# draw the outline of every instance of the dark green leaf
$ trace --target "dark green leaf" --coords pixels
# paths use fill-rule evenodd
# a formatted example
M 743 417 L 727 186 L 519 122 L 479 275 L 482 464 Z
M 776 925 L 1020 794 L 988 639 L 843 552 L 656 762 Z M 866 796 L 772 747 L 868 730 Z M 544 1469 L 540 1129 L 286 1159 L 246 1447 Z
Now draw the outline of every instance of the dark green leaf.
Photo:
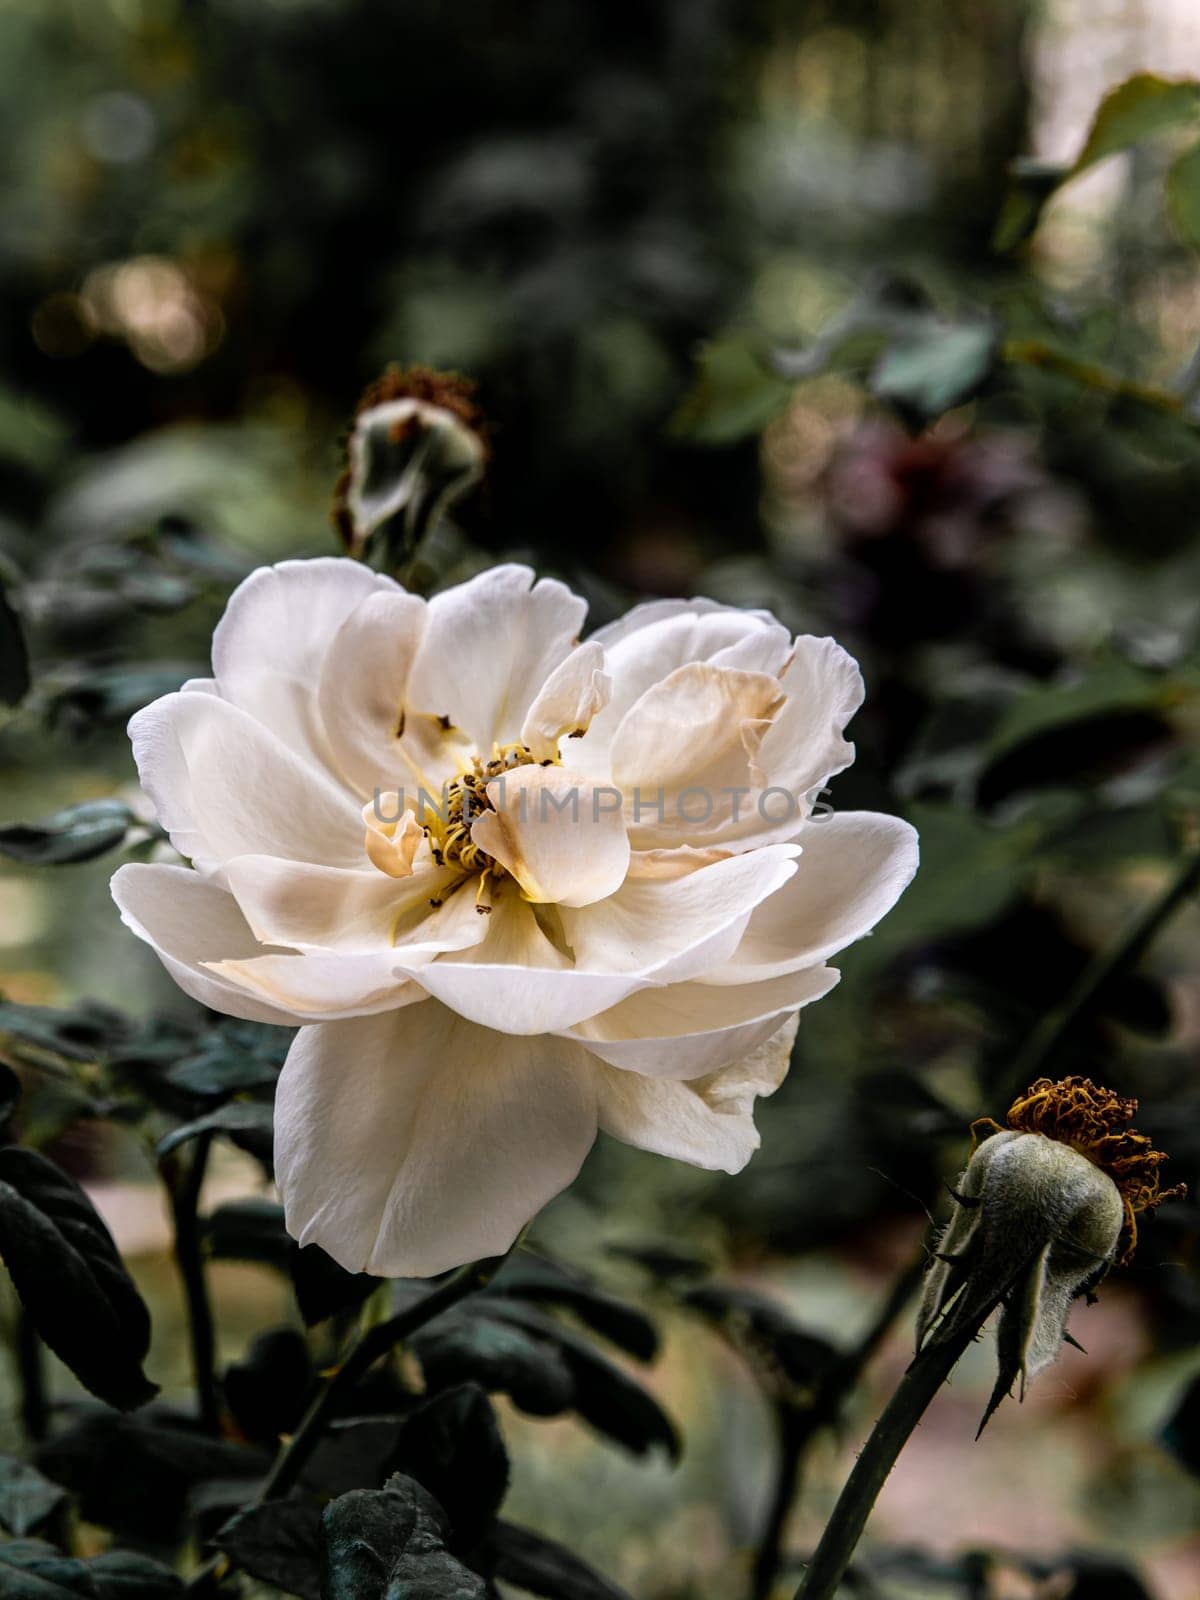
M 286 1328 L 268 1331 L 256 1338 L 244 1361 L 231 1365 L 224 1375 L 223 1388 L 226 1401 L 245 1438 L 274 1448 L 281 1436 L 292 1432 L 303 1414 L 314 1379 L 313 1366 L 304 1337 L 298 1330 Z
M 487 1600 L 488 1587 L 485 1581 L 450 1555 L 445 1546 L 446 1526 L 441 1510 L 420 1485 L 397 1475 L 381 1491 L 353 1491 L 329 1503 L 323 1517 L 323 1547 L 322 1600 Z
M 170 1569 L 144 1555 L 122 1551 L 110 1551 L 86 1561 L 64 1555 L 53 1546 L 36 1540 L 20 1539 L 0 1546 L 0 1592 L 6 1600 L 171 1600 L 183 1594 L 183 1583 Z
M 800 1326 L 785 1308 L 761 1293 L 741 1286 L 714 1282 L 694 1288 L 685 1295 L 685 1303 L 708 1320 L 727 1341 L 743 1354 L 769 1393 L 795 1403 L 809 1401 L 837 1358 L 837 1351 L 830 1341 Z
M 595 1429 L 640 1456 L 655 1447 L 661 1447 L 672 1460 L 678 1459 L 681 1444 L 675 1426 L 657 1402 L 642 1386 L 596 1351 L 589 1342 L 550 1319 L 515 1302 L 498 1301 L 489 1312 L 530 1335 L 543 1339 L 555 1348 L 570 1374 L 573 1392 L 570 1406 Z
M 275 1201 L 254 1196 L 224 1203 L 203 1221 L 203 1238 L 207 1253 L 215 1259 L 255 1262 L 286 1272 L 290 1258 L 291 1242 L 284 1226 L 283 1207 Z
M 11 1456 L 3 1455 L 0 1459 L 0 1525 L 9 1533 L 18 1537 L 37 1531 L 65 1502 L 64 1490 L 49 1481 L 34 1467 Z
M 184 1586 L 179 1577 L 167 1567 L 143 1554 L 125 1551 L 107 1551 L 90 1559 L 85 1563 L 97 1600 L 169 1600 L 184 1593 Z
M 379 1286 L 381 1280 L 365 1273 L 352 1274 L 341 1267 L 314 1243 L 302 1248 L 292 1242 L 288 1260 L 297 1302 L 302 1316 L 307 1326 L 313 1326 L 341 1312 L 353 1310 L 363 1304 Z
M 91 1392 L 115 1407 L 127 1410 L 144 1404 L 158 1391 L 141 1370 L 150 1342 L 150 1317 L 106 1227 L 81 1187 L 40 1153 L 14 1146 L 0 1148 L 0 1251 L 21 1301 L 40 1336 Z
M 731 336 L 705 343 L 699 354 L 694 384 L 671 422 L 672 432 L 702 444 L 723 446 L 758 434 L 787 403 L 792 386 L 773 372 L 742 338 Z
M 501 1520 L 488 1536 L 482 1553 L 493 1576 L 546 1600 L 628 1600 L 625 1592 L 564 1546 L 533 1531 Z
M 522 1251 L 509 1257 L 488 1291 L 489 1295 L 557 1306 L 571 1311 L 596 1332 L 641 1361 L 651 1361 L 658 1352 L 658 1336 L 654 1325 L 645 1314 L 598 1287 L 587 1275 L 545 1257 Z
M 508 1458 L 492 1406 L 480 1387 L 469 1384 L 443 1391 L 417 1408 L 402 1424 L 388 1470 L 401 1472 L 424 1486 L 445 1511 L 453 1536 L 451 1543 L 454 1549 L 469 1550 L 479 1542 L 495 1519 L 508 1487 L 509 1469 Z
M 1145 138 L 1194 121 L 1200 111 L 1200 84 L 1186 80 L 1167 80 L 1151 73 L 1140 73 L 1131 77 L 1108 93 L 1101 102 L 1082 150 L 1072 170 L 1073 176 L 1096 162 L 1125 149 Z
M 40 1470 L 77 1496 L 84 1519 L 115 1530 L 120 1536 L 166 1544 L 181 1536 L 191 1491 L 199 1484 L 215 1480 L 258 1480 L 269 1468 L 271 1454 L 210 1437 L 187 1419 L 155 1407 L 149 1412 L 132 1417 L 97 1411 L 90 1412 L 39 1448 L 35 1459 Z
M 160 662 L 110 665 L 82 665 L 53 683 L 40 685 L 39 694 L 44 690 L 48 715 L 53 724 L 62 724 L 80 734 L 97 726 L 123 725 L 133 714 L 161 696 L 175 691 L 189 678 L 204 674 L 200 664 Z
M 65 1010 L 4 1002 L 0 1004 L 0 1035 L 6 1035 L 19 1046 L 26 1045 L 73 1061 L 93 1061 L 126 1039 L 130 1030 L 129 1019 L 113 1009 L 92 1001 L 85 1001 Z
M 30 673 L 28 653 L 20 620 L 13 608 L 4 587 L 0 585 L 0 702 L 12 706 L 18 705 L 30 688 Z
M 271 1106 L 256 1102 L 233 1101 L 174 1130 L 163 1138 L 156 1147 L 156 1154 L 160 1159 L 201 1134 L 211 1132 L 227 1136 L 233 1142 L 261 1159 L 269 1160 L 271 1152 L 273 1115 Z
M 163 1076 L 173 1086 L 201 1096 L 218 1096 L 236 1094 L 272 1086 L 277 1080 L 281 1064 L 277 1054 L 243 1046 L 233 1039 L 218 1037 L 197 1053 L 186 1056 L 166 1069 Z
M 247 1574 L 304 1600 L 321 1600 L 320 1564 L 322 1518 L 320 1508 L 312 1501 L 292 1499 L 267 1502 L 238 1513 L 222 1526 L 211 1543 L 231 1557 Z
M 130 828 L 137 825 L 137 819 L 123 802 L 108 799 L 80 803 L 34 823 L 14 824 L 0 828 L 0 855 L 30 865 L 58 865 L 91 860 L 122 844 Z
M 478 1302 L 445 1312 L 414 1336 L 412 1343 L 430 1390 L 439 1390 L 474 1381 L 488 1392 L 506 1393 L 520 1409 L 537 1416 L 558 1415 L 571 1407 L 575 1385 L 569 1366 L 553 1339 L 537 1336 L 490 1313 Z

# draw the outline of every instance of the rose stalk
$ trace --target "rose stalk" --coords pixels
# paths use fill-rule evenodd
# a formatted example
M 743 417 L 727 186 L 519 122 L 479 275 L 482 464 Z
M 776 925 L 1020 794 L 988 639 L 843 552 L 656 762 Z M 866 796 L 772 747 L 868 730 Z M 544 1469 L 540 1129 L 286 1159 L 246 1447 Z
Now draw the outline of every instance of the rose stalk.
M 953 1210 L 927 1274 L 917 1330 L 917 1353 L 859 1456 L 808 1567 L 796 1600 L 833 1600 L 878 1495 L 905 1443 L 960 1357 L 998 1307 L 1001 1311 L 997 1338 L 998 1376 L 979 1431 L 1017 1382 L 1023 1400 L 1027 1381 L 1058 1358 L 1063 1342 L 1074 1342 L 1066 1326 L 1073 1300 L 1092 1293 L 1117 1259 L 1128 1261 L 1137 1242 L 1137 1218 L 1183 1192 L 1182 1185 L 1164 1191 L 1158 1171 L 1167 1157 L 1130 1126 L 1138 1104 L 1078 1076 L 1056 1082 L 1040 1078 L 1009 1107 L 1006 1129 L 985 1118 L 974 1127 L 990 1131 L 952 1187 Z

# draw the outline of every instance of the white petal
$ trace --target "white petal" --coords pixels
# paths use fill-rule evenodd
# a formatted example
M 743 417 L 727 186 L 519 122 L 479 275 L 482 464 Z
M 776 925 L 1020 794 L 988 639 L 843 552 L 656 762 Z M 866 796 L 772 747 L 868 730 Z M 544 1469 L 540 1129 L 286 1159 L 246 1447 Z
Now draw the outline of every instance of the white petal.
M 686 1081 L 646 1077 L 612 1067 L 598 1066 L 599 1117 L 602 1130 L 633 1146 L 672 1157 L 702 1168 L 738 1172 L 761 1143 L 753 1119 L 755 1097 L 772 1094 L 785 1077 L 798 1022 L 793 1017 L 746 1057 L 707 1076 Z
M 137 714 L 128 725 L 139 776 L 176 848 L 207 871 L 240 853 L 266 853 L 293 859 L 358 866 L 363 858 L 362 823 L 358 805 L 314 764 L 301 758 L 252 717 L 225 700 L 206 693 L 178 693 L 162 697 Z
M 411 877 L 414 871 L 414 860 L 421 845 L 427 842 L 424 830 L 412 810 L 402 808 L 403 797 L 399 792 L 377 793 L 363 806 L 362 813 L 365 830 L 365 848 L 372 865 L 389 877 L 400 879 Z
M 566 1041 L 511 1038 L 485 1033 L 431 1001 L 403 1013 L 302 1029 L 281 1074 L 276 1101 L 276 1172 L 289 1232 L 303 1244 L 316 1242 L 348 1271 L 425 1276 L 507 1250 L 522 1227 L 575 1177 L 595 1137 L 596 1119 L 593 1073 L 583 1049 Z
M 600 645 L 591 640 L 575 649 L 547 679 L 525 717 L 519 738 L 537 761 L 558 758 L 560 740 L 566 737 L 582 738 L 596 715 L 606 706 L 611 696 L 612 682 L 604 670 L 604 652 Z
M 256 936 L 264 942 L 306 950 L 359 954 L 393 952 L 410 963 L 442 950 L 457 950 L 481 941 L 486 932 L 485 920 L 475 913 L 472 893 L 466 886 L 449 895 L 448 891 L 461 880 L 447 869 L 431 868 L 406 879 L 392 879 L 373 869 L 355 870 L 329 868 L 257 854 L 234 858 L 226 865 L 227 880 Z
M 795 874 L 786 885 L 758 907 L 732 960 L 705 977 L 705 982 L 717 985 L 759 981 L 820 962 L 867 934 L 891 909 L 917 870 L 920 846 L 914 829 L 900 818 L 881 813 L 835 813 L 808 822 L 796 837 L 803 851 Z
M 767 674 L 696 663 L 679 668 L 645 693 L 624 718 L 612 741 L 612 782 L 625 793 L 631 841 L 639 851 L 686 843 L 701 845 L 720 839 L 738 804 L 737 793 L 764 786 L 758 753 L 785 701 L 779 680 Z
M 496 810 L 481 813 L 471 825 L 471 839 L 512 874 L 530 902 L 580 908 L 613 893 L 625 878 L 631 850 L 617 794 L 600 791 L 587 781 L 561 767 L 523 766 L 488 784 L 487 794 Z
M 394 581 L 348 559 L 323 558 L 287 561 L 254 571 L 234 592 L 214 633 L 212 648 L 213 669 L 223 697 L 256 717 L 292 749 L 317 756 L 323 763 L 330 759 L 315 692 L 325 655 L 342 624 L 354 609 L 375 593 L 402 594 Z
M 291 1023 L 291 1015 L 257 998 L 251 998 L 242 989 L 208 970 L 203 963 L 224 958 L 257 956 L 263 953 L 232 896 L 223 888 L 184 866 L 130 863 L 118 868 L 109 885 L 125 925 L 152 947 L 176 983 L 188 996 L 215 1010 L 243 1019 L 273 1023 Z
M 515 741 L 526 714 L 546 680 L 572 649 L 586 614 L 586 604 L 556 580 L 539 580 L 526 566 L 503 565 L 437 595 L 429 602 L 426 628 L 409 676 L 408 699 L 410 712 L 449 717 L 477 752 L 489 755 L 493 744 Z
M 696 981 L 641 990 L 615 1007 L 571 1029 L 568 1036 L 580 1041 L 597 1057 L 612 1066 L 658 1078 L 689 1079 L 709 1074 L 743 1057 L 778 1032 L 783 1018 L 827 994 L 836 984 L 840 975 L 832 968 L 818 966 L 769 981 L 719 989 Z
M 781 679 L 788 698 L 758 747 L 757 758 L 768 786 L 782 792 L 762 800 L 753 794 L 741 808 L 740 818 L 719 829 L 719 842 L 727 844 L 756 844 L 794 836 L 798 821 L 808 814 L 817 792 L 838 772 L 852 764 L 855 747 L 843 737 L 845 727 L 863 701 L 863 679 L 855 661 L 833 639 L 803 636 L 795 639 L 793 659 Z M 791 796 L 790 808 L 784 796 Z
M 406 963 L 403 967 L 426 991 L 468 1019 L 503 1032 L 525 1034 L 561 1031 L 613 1006 L 642 987 L 688 979 L 717 966 L 737 949 L 754 906 L 784 883 L 794 870 L 794 848 L 777 846 L 724 860 L 680 879 L 627 882 L 609 898 L 579 910 L 565 908 L 558 912 L 566 942 L 575 954 L 574 965 L 539 931 L 532 909 L 509 893 L 498 896 L 485 943 L 457 957 L 444 956 L 423 967 Z
M 703 597 L 694 597 L 689 599 L 669 598 L 646 601 L 631 608 L 618 619 L 595 630 L 591 638 L 602 644 L 606 651 L 660 623 L 681 617 L 712 616 L 717 615 L 779 627 L 776 617 L 766 610 L 735 607 Z
M 284 953 L 261 954 L 249 959 L 216 961 L 207 967 L 215 976 L 284 1013 L 290 1021 L 302 1023 L 357 1017 L 397 1009 L 425 998 L 417 986 L 396 973 L 394 957 L 390 952 L 367 954 L 306 954 Z
M 708 600 L 654 602 L 634 608 L 625 618 L 598 631 L 589 642 L 601 644 L 605 652 L 605 668 L 612 680 L 612 696 L 572 755 L 572 765 L 598 778 L 610 777 L 609 754 L 613 738 L 625 715 L 647 690 L 687 663 L 710 662 L 777 675 L 782 672 L 791 651 L 790 635 L 766 613 L 722 607 Z
M 777 845 L 717 860 L 678 878 L 628 878 L 617 892 L 596 905 L 562 912 L 563 927 L 579 966 L 598 971 L 641 972 L 653 975 L 652 982 L 678 981 L 698 975 L 712 967 L 698 964 L 712 943 L 730 955 L 741 938 L 753 909 L 785 884 L 796 870 L 797 847 L 789 845 Z
M 414 775 L 401 743 L 409 671 L 424 629 L 427 609 L 424 600 L 398 590 L 371 594 L 352 611 L 335 634 L 324 657 L 316 690 L 324 731 L 337 769 L 356 794 L 369 795 L 377 788 L 414 787 Z

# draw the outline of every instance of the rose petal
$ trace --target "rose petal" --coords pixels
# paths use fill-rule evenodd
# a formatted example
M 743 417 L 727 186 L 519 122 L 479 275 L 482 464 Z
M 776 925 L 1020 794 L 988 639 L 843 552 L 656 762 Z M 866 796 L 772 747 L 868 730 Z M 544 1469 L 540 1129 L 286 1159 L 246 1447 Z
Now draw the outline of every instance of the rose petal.
M 375 789 L 416 788 L 418 780 L 403 745 L 404 715 L 409 673 L 425 625 L 427 606 L 422 599 L 398 590 L 371 594 L 349 614 L 331 641 L 321 666 L 317 694 L 323 727 L 336 767 L 354 793 L 369 796 Z
M 178 986 L 192 998 L 217 1011 L 248 1020 L 272 1023 L 291 1023 L 292 1015 L 245 993 L 242 989 L 212 972 L 204 963 L 229 957 L 247 957 L 263 953 L 232 896 L 225 889 L 184 866 L 130 863 L 121 866 L 110 881 L 110 891 L 126 926 L 153 949 Z
M 430 868 L 404 880 L 392 879 L 372 869 L 356 871 L 291 862 L 268 856 L 248 855 L 231 859 L 226 868 L 229 884 L 257 937 L 267 943 L 315 952 L 363 953 L 392 952 L 410 963 L 444 950 L 457 950 L 481 941 L 487 932 L 484 919 L 474 912 L 473 890 L 449 869 Z
M 867 934 L 891 909 L 915 873 L 920 853 L 916 831 L 900 818 L 881 813 L 846 812 L 811 820 L 795 837 L 803 850 L 794 878 L 755 910 L 739 947 L 729 962 L 703 977 L 705 982 L 716 985 L 756 982 L 821 962 Z
M 331 757 L 314 689 L 319 680 L 324 659 L 342 623 L 362 603 L 375 594 L 401 595 L 403 591 L 391 579 L 346 558 L 292 560 L 256 570 L 235 590 L 214 633 L 212 648 L 213 671 L 223 698 L 254 716 L 291 749 L 328 765 Z
M 584 909 L 559 911 L 565 943 L 574 953 L 574 964 L 544 936 L 530 907 L 502 892 L 497 898 L 484 943 L 458 956 L 443 956 L 423 967 L 405 962 L 400 967 L 426 991 L 468 1019 L 500 1031 L 523 1034 L 561 1031 L 613 1006 L 644 986 L 686 980 L 716 967 L 737 948 L 754 907 L 783 884 L 794 870 L 795 848 L 778 846 L 718 862 L 678 880 L 627 881 L 615 894 Z
M 596 1119 L 593 1073 L 584 1050 L 563 1040 L 513 1039 L 479 1030 L 431 1001 L 394 1018 L 385 1016 L 306 1028 L 298 1035 L 281 1075 L 276 1102 L 276 1173 L 289 1231 L 302 1245 L 315 1241 L 346 1270 L 424 1277 L 507 1249 L 523 1226 L 575 1177 L 595 1137 Z
M 718 839 L 735 809 L 735 793 L 763 785 L 757 752 L 785 701 L 779 680 L 767 674 L 694 663 L 678 669 L 643 694 L 624 719 L 612 740 L 612 782 L 625 793 L 631 843 L 639 851 L 687 843 L 700 846 Z
M 526 713 L 546 681 L 571 650 L 586 615 L 586 604 L 556 580 L 538 580 L 528 567 L 503 564 L 436 596 L 429 602 L 426 629 L 412 666 L 408 686 L 408 712 L 448 718 L 477 752 L 488 757 L 494 745 L 516 741 Z
M 772 1094 L 786 1075 L 798 1022 L 794 1017 L 744 1058 L 707 1076 L 684 1081 L 649 1077 L 603 1065 L 596 1066 L 600 1128 L 625 1143 L 711 1170 L 740 1171 L 761 1143 L 753 1118 L 755 1097 Z
M 488 784 L 487 794 L 496 810 L 481 813 L 471 825 L 471 839 L 515 878 L 529 901 L 573 907 L 588 905 L 614 892 L 625 878 L 631 850 L 618 795 L 597 790 L 592 784 L 560 767 L 523 766 Z
M 611 777 L 610 753 L 614 737 L 626 714 L 646 692 L 682 666 L 700 661 L 779 675 L 788 660 L 792 644 L 787 631 L 765 612 L 746 612 L 703 600 L 653 602 L 634 608 L 625 618 L 597 631 L 589 642 L 603 646 L 606 670 L 613 683 L 608 705 L 596 716 L 586 736 L 572 750 L 571 765 L 600 781 Z
M 778 1031 L 783 1017 L 824 996 L 837 984 L 840 975 L 835 969 L 818 966 L 768 981 L 718 989 L 697 981 L 644 989 L 609 1010 L 582 1023 L 565 1035 L 583 1043 L 593 1054 L 610 1065 L 656 1078 L 689 1079 L 708 1074 L 745 1056 Z
M 613 683 L 604 670 L 604 651 L 595 641 L 589 641 L 572 651 L 544 683 L 522 724 L 520 739 L 537 761 L 558 759 L 560 741 L 565 737 L 582 738 L 596 715 L 608 704 Z
M 359 806 L 320 769 L 297 754 L 248 713 L 218 697 L 206 693 L 182 692 L 161 697 L 135 716 L 128 725 L 140 778 L 176 848 L 205 870 L 214 870 L 235 854 L 262 853 L 298 860 L 356 866 L 363 860 L 362 824 Z

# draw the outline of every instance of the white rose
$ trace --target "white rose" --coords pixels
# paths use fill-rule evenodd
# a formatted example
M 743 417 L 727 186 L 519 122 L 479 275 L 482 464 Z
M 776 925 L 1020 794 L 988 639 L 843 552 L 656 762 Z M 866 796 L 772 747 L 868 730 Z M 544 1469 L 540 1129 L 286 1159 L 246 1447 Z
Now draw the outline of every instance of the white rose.
M 784 1076 L 799 1009 L 837 982 L 827 958 L 872 928 L 916 870 L 917 837 L 904 821 L 880 813 L 812 814 L 816 792 L 854 757 L 842 730 L 863 697 L 857 665 L 833 640 L 791 636 L 772 617 L 699 600 L 644 604 L 579 645 L 586 605 L 562 584 L 506 564 L 425 601 L 353 561 L 320 558 L 258 570 L 235 592 L 213 638 L 213 676 L 154 702 L 129 724 L 141 781 L 174 845 L 194 866 L 128 864 L 112 887 L 125 924 L 150 944 L 188 995 L 231 1016 L 301 1026 L 278 1083 L 275 1162 L 289 1230 L 353 1271 L 422 1276 L 504 1250 L 540 1207 L 574 1179 L 600 1128 L 631 1144 L 709 1168 L 739 1171 L 757 1146 L 753 1102 Z

